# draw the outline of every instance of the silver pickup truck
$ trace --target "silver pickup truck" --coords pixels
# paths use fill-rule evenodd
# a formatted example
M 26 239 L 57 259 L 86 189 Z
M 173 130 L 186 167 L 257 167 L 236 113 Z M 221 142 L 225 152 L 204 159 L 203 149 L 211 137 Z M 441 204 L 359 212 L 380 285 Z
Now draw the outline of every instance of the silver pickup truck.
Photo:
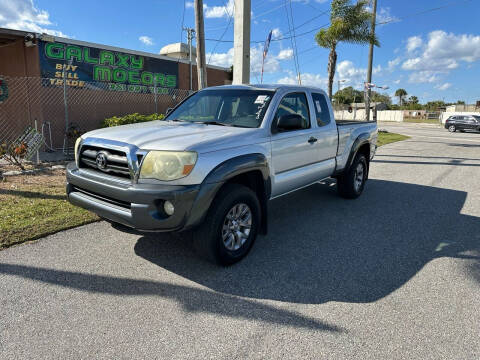
M 339 195 L 348 198 L 356 198 L 362 193 L 368 176 L 370 162 L 376 150 L 377 122 L 335 122 L 330 102 L 324 91 L 311 87 L 275 85 L 214 86 L 195 93 L 169 112 L 165 120 L 94 130 L 80 137 L 75 146 L 75 161 L 67 166 L 67 192 L 70 203 L 90 210 L 111 221 L 144 231 L 183 231 L 192 229 L 194 246 L 201 255 L 218 264 L 229 265 L 241 260 L 252 247 L 258 233 L 267 234 L 268 201 L 330 177 L 336 178 Z

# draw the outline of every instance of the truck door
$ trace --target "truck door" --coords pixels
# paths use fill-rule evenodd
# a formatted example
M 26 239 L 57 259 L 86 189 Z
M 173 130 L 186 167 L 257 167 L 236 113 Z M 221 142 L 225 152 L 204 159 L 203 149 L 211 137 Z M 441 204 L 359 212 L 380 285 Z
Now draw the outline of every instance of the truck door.
M 272 197 L 274 197 L 314 182 L 318 179 L 318 164 L 320 160 L 319 153 L 317 149 L 319 139 L 314 136 L 316 127 L 315 123 L 312 124 L 311 114 L 306 92 L 294 92 L 288 94 L 283 97 L 278 106 L 274 117 L 272 127 L 275 127 L 280 117 L 284 115 L 293 114 L 299 114 L 303 119 L 303 128 L 275 133 L 271 136 L 273 177 L 272 188 Z
M 338 136 L 337 126 L 330 111 L 330 107 L 328 105 L 329 101 L 323 93 L 311 93 L 312 98 L 316 124 L 317 128 L 315 131 L 315 137 L 318 138 L 317 147 L 319 155 L 319 159 L 323 164 L 327 173 L 322 176 L 323 177 L 329 176 L 335 171 L 335 158 L 337 154 Z

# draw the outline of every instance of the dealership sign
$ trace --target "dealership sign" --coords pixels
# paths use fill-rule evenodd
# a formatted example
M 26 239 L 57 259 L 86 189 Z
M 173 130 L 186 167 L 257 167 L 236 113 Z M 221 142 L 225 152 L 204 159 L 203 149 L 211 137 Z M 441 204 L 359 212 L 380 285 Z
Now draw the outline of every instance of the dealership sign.
M 150 92 L 160 89 L 176 88 L 178 76 L 178 62 L 126 53 L 86 46 L 82 46 L 53 42 L 47 42 L 41 41 L 39 46 L 40 56 L 40 64 L 42 77 L 49 80 L 43 82 L 46 86 L 61 86 L 65 84 L 70 87 L 81 87 L 108 89 L 117 91 Z

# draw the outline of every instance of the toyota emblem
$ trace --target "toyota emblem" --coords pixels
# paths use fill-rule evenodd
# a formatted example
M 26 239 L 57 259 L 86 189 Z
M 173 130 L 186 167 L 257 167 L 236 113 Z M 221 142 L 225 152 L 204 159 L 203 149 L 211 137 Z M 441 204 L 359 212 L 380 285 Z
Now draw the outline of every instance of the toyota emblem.
M 107 164 L 107 156 L 105 153 L 101 152 L 97 154 L 96 159 L 96 163 L 98 168 L 103 170 L 104 169 L 106 168 Z

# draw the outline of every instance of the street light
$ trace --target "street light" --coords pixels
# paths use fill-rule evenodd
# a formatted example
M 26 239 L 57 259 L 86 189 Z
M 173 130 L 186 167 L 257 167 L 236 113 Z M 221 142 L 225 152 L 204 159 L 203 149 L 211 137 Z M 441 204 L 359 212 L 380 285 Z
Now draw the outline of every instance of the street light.
M 370 119 L 370 98 L 369 94 L 371 89 L 374 88 L 379 88 L 385 90 L 389 88 L 388 86 L 377 86 L 376 84 L 365 82 L 364 84 L 365 86 L 365 90 L 364 88 L 365 94 L 365 100 L 366 120 L 369 121 Z M 374 120 L 375 122 L 376 120 L 376 103 L 375 105 Z
M 348 80 L 344 79 L 340 79 L 339 81 L 338 79 L 338 89 L 336 90 L 340 91 L 340 84 L 345 82 Z

